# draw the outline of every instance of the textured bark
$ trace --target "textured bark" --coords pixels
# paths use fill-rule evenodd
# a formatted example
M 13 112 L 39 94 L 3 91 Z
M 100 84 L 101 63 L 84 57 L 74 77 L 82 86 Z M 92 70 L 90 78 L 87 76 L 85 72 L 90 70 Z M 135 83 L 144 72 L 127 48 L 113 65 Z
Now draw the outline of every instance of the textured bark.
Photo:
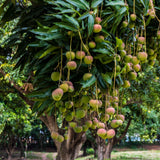
M 105 149 L 104 158 L 106 160 L 111 160 L 111 154 L 112 150 L 115 140 L 115 138 L 108 140 L 108 143 Z
M 25 155 L 25 150 L 23 142 L 22 141 L 20 137 L 19 140 L 21 148 L 20 157 L 22 159 L 24 159 Z
M 12 157 L 9 153 L 7 160 L 12 160 Z
M 96 140 L 97 146 L 98 147 L 97 150 L 98 156 L 98 160 L 104 160 L 104 155 L 106 146 L 105 145 L 105 140 L 101 138 L 98 136 L 96 136 Z
M 68 139 L 61 143 L 55 140 L 54 140 L 57 150 L 57 155 L 56 160 L 73 160 L 77 157 L 82 146 L 86 139 L 85 133 L 84 132 L 80 133 L 79 134 L 74 132 L 72 128 L 69 127 L 68 130 Z M 55 132 L 56 132 L 63 135 L 64 133 L 64 131 L 59 129 L 57 125 L 56 120 L 54 116 L 49 116 L 46 114 L 45 116 L 41 116 L 40 119 L 44 122 L 48 129 L 49 129 L 50 133 Z M 64 125 L 63 127 L 65 127 Z

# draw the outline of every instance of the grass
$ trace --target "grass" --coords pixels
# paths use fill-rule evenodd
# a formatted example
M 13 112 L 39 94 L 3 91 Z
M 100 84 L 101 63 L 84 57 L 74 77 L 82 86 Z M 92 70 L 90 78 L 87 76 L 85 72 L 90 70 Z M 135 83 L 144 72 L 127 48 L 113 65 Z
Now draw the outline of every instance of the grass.
M 148 151 L 130 151 L 116 152 L 112 152 L 112 160 L 160 160 L 160 150 L 150 150 Z M 89 159 L 94 160 L 98 159 L 93 157 L 95 156 L 91 155 L 90 156 L 77 158 L 76 160 L 87 160 Z
M 53 159 L 53 155 L 54 154 L 51 153 L 47 154 L 47 158 L 50 160 L 55 160 Z

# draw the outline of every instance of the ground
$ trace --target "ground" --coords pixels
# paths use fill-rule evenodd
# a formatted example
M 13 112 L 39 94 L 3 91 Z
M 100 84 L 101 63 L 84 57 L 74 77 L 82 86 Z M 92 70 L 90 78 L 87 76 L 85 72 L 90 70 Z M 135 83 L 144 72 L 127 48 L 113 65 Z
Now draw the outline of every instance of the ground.
M 160 145 L 145 145 L 141 148 L 136 148 L 132 149 L 126 148 L 115 148 L 113 152 L 112 153 L 112 160 L 160 160 Z M 29 151 L 27 154 L 27 160 L 55 160 L 56 154 L 55 152 L 41 152 Z M 93 155 L 89 155 L 91 156 L 84 157 L 80 157 L 75 160 L 97 160 L 93 158 Z M 18 160 L 17 155 L 19 154 L 15 152 L 14 157 L 12 160 Z M 0 160 L 1 160 L 1 156 L 0 155 Z M 83 152 L 79 153 L 82 154 L 82 153 Z

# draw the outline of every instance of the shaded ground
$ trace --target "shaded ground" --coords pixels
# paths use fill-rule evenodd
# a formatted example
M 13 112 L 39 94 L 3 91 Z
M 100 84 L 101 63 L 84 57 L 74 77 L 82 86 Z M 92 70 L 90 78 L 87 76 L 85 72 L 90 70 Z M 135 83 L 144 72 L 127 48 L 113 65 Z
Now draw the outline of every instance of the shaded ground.
M 114 152 L 112 152 L 112 160 L 160 160 L 160 145 L 144 145 L 142 148 L 138 148 L 138 147 L 134 149 L 126 148 L 116 148 L 115 147 Z M 27 160 L 55 160 L 56 154 L 56 152 L 41 152 L 29 151 L 27 154 Z M 91 156 L 77 158 L 76 160 L 97 160 L 95 159 L 94 159 L 93 155 L 89 155 Z M 17 152 L 15 152 L 12 160 L 19 160 L 19 153 Z M 2 153 L 4 153 L 5 152 L 0 152 L 0 156 L 1 158 L 2 157 Z M 82 154 L 82 153 L 83 152 L 79 153 Z M 2 159 L 0 158 L 0 160 Z M 4 160 L 6 160 L 5 158 Z

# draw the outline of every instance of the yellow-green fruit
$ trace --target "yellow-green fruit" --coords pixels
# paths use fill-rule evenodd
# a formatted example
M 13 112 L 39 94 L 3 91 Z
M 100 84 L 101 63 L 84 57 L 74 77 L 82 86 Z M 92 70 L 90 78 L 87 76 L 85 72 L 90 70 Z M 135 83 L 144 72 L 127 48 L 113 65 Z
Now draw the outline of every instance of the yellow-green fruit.
M 74 87 L 73 86 L 69 86 L 68 88 L 68 92 L 73 92 L 74 91 Z
M 118 116 L 117 114 L 117 119 L 120 120 L 124 121 L 125 120 L 125 116 L 121 114 L 119 114 Z
M 126 66 L 126 72 L 128 72 L 132 70 L 132 63 L 127 63 Z
M 93 129 L 96 129 L 98 127 L 96 125 L 92 124 L 93 125 L 89 128 Z
M 86 125 L 81 126 L 83 127 L 83 131 L 86 132 L 88 130 L 88 126 Z
M 139 63 L 139 61 L 137 57 L 135 56 L 133 56 L 132 59 L 132 63 L 135 65 Z
M 110 116 L 107 114 L 102 114 L 101 117 L 101 121 L 105 123 L 109 120 Z
M 57 101 L 55 104 L 55 105 L 57 108 L 63 106 L 64 102 L 63 104 L 63 101 Z
M 95 119 L 94 117 L 93 121 L 93 125 L 96 125 L 97 126 L 99 122 L 96 117 Z
M 59 81 L 60 77 L 60 73 L 58 72 L 52 72 L 51 77 L 52 80 L 55 81 Z
M 52 93 L 52 98 L 56 101 L 60 101 L 63 95 L 63 90 L 60 88 L 55 89 Z
M 52 132 L 51 135 L 52 140 L 53 139 L 57 139 L 59 134 L 56 132 Z
M 85 123 L 88 127 L 88 128 L 92 126 L 92 121 L 90 120 L 86 121 Z
M 157 56 L 157 54 L 151 56 L 149 56 L 149 60 L 155 60 Z
M 123 42 L 121 45 L 117 43 L 119 50 L 124 50 L 125 46 L 125 44 Z
M 68 134 L 64 134 L 64 139 L 67 140 L 68 138 Z
M 99 101 L 97 100 L 91 99 L 89 102 L 90 106 L 96 109 L 96 107 L 97 109 L 99 105 Z
M 92 76 L 92 74 L 90 73 L 85 73 L 83 76 L 83 80 L 85 81 L 89 80 Z
M 59 142 L 63 142 L 64 141 L 64 137 L 62 135 L 58 135 L 57 141 Z
M 157 38 L 160 39 L 160 30 L 158 31 L 157 32 Z
M 135 72 L 129 72 L 129 76 L 128 74 L 130 80 L 135 80 L 137 77 L 137 73 Z
M 68 36 L 73 36 L 73 31 L 69 31 L 67 32 Z
M 127 80 L 125 80 L 123 86 L 125 88 L 129 88 L 130 86 L 130 82 Z
M 107 134 L 106 138 L 110 139 L 114 137 L 115 135 L 115 131 L 113 129 L 109 129 L 106 134 Z
M 73 128 L 75 133 L 81 133 L 83 130 L 84 129 L 80 126 L 76 126 L 78 127 Z
M 131 29 L 135 27 L 135 23 L 131 22 L 130 24 L 129 22 L 129 28 Z
M 148 56 L 146 52 L 139 52 L 137 56 L 139 60 L 143 62 L 144 61 L 146 61 Z
M 105 124 L 101 122 L 98 122 L 97 128 L 105 128 Z
M 92 64 L 93 60 L 93 57 L 91 56 L 85 56 L 84 61 L 85 64 Z
M 116 71 L 119 72 L 121 71 L 121 69 L 120 65 L 117 65 L 116 67 Z
M 75 122 L 70 122 L 69 125 L 70 127 L 75 128 L 77 125 L 77 123 Z
M 93 31 L 94 33 L 98 33 L 102 30 L 102 26 L 99 24 L 94 24 Z
M 131 21 L 135 21 L 136 19 L 136 15 L 135 14 L 131 14 L 130 17 Z
M 85 52 L 83 51 L 77 51 L 76 54 L 76 58 L 81 60 L 82 59 L 85 57 Z
M 121 57 L 124 57 L 126 55 L 126 51 L 125 50 L 121 50 L 120 53 Z
M 113 107 L 117 108 L 118 107 L 118 103 L 116 102 L 112 102 Z
M 125 29 L 128 25 L 128 22 L 127 21 L 123 21 L 122 24 L 122 25 Z
M 75 59 L 75 53 L 71 51 L 67 51 L 69 52 L 66 52 L 66 57 L 68 60 L 72 60 Z
M 69 88 L 68 84 L 64 83 L 65 84 L 62 84 L 58 87 L 60 88 L 64 91 L 62 92 L 67 92 L 68 90 L 68 86 Z
M 71 61 L 67 62 L 67 68 L 71 70 L 75 70 L 77 67 L 77 65 L 75 61 Z
M 116 60 L 119 62 L 121 60 L 121 56 L 120 55 L 116 55 Z
M 65 102 L 65 107 L 68 109 L 72 108 L 74 104 L 72 101 L 67 101 L 69 102 Z
M 66 108 L 64 107 L 59 107 L 59 111 L 64 113 L 65 111 L 66 113 Z
M 140 44 L 144 44 L 145 42 L 145 37 L 138 37 L 138 41 Z
M 99 35 L 95 37 L 95 41 L 96 43 L 100 43 L 104 41 L 104 36 L 100 35 Z
M 95 20 L 95 24 L 100 24 L 102 20 L 100 17 L 96 17 Z
M 117 120 L 117 123 L 120 127 L 123 123 L 123 121 L 121 120 Z
M 131 62 L 132 58 L 132 55 L 126 55 L 124 59 L 126 63 L 127 62 Z
M 89 102 L 89 97 L 87 96 L 82 96 L 81 101 L 82 104 L 88 104 Z
M 101 137 L 103 139 L 105 139 L 107 131 L 104 129 L 102 128 L 97 130 L 97 135 Z
M 136 65 L 134 65 L 133 68 L 136 72 L 139 72 L 141 68 L 142 67 L 138 64 Z
M 66 121 L 72 121 L 73 119 L 74 118 L 72 113 L 68 113 L 65 117 Z
M 119 127 L 119 122 L 118 124 L 117 120 L 112 120 L 110 125 L 111 125 L 112 128 L 116 128 Z
M 150 60 L 149 63 L 149 65 L 153 66 L 155 64 L 155 60 Z
M 85 112 L 85 111 L 81 109 L 77 109 L 75 113 L 75 117 L 78 119 L 84 118 L 86 113 Z
M 93 49 L 94 48 L 96 47 L 96 43 L 94 41 L 90 41 L 92 42 L 89 42 L 89 48 Z
M 148 52 L 149 55 L 154 55 L 154 50 L 153 49 L 149 49 Z

